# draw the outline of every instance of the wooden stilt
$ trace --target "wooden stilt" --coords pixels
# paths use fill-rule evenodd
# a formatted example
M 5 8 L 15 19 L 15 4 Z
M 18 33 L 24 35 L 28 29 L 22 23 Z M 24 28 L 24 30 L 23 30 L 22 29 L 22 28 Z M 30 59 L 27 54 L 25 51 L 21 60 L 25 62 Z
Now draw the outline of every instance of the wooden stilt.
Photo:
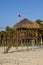
M 42 44 L 42 37 L 41 39 L 41 46 Z
M 27 51 L 28 49 L 28 39 L 27 41 Z
M 32 50 L 34 50 L 34 46 L 35 40 L 33 38 L 32 43 Z
M 21 39 L 21 43 L 22 49 L 23 51 L 23 44 Z

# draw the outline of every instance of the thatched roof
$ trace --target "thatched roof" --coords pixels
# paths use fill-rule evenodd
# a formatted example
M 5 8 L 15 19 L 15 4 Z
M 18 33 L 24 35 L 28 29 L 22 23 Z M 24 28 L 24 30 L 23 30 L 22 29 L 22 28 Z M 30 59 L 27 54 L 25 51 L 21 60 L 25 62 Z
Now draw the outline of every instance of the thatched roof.
M 36 22 L 32 22 L 32 21 L 25 18 L 25 19 L 22 20 L 13 26 L 13 29 L 25 28 L 30 29 L 40 29 L 39 23 L 38 25 Z

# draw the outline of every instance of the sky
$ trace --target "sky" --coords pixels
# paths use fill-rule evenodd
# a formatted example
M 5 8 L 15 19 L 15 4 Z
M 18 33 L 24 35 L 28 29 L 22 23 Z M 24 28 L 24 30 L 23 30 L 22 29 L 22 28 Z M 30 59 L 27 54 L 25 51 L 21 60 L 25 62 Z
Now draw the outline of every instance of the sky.
M 6 27 L 6 26 L 13 27 L 14 25 L 15 24 L 19 21 L 25 18 L 29 19 L 30 20 L 34 21 L 38 19 L 39 19 L 43 20 L 43 0 L 0 0 L 0 29 Z M 21 16 L 19 19 L 18 14 L 22 15 Z

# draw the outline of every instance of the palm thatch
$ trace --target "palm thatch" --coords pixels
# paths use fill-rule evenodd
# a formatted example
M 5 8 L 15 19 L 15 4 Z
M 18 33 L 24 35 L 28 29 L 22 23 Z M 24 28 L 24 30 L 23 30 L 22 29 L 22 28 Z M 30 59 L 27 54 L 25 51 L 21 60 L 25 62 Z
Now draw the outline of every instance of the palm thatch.
M 39 23 L 38 25 L 36 22 L 32 22 L 32 21 L 25 18 L 26 19 L 24 19 L 13 26 L 13 29 L 25 28 L 30 29 L 40 29 Z

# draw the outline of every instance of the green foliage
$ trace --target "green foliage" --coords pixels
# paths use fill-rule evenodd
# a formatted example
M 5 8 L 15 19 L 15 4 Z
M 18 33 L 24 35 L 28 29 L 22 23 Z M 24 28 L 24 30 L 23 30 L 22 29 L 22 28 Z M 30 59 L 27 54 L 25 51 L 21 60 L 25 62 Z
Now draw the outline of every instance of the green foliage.
M 37 18 L 36 23 L 41 24 L 42 20 L 38 19 Z
M 37 23 L 41 26 L 42 31 L 43 29 L 43 21 L 39 19 L 37 19 L 36 22 Z
M 10 43 L 5 44 L 7 43 L 3 43 L 1 44 L 0 42 L 0 47 L 7 46 L 11 45 L 10 44 Z
M 43 29 L 43 22 L 41 25 L 42 31 Z

